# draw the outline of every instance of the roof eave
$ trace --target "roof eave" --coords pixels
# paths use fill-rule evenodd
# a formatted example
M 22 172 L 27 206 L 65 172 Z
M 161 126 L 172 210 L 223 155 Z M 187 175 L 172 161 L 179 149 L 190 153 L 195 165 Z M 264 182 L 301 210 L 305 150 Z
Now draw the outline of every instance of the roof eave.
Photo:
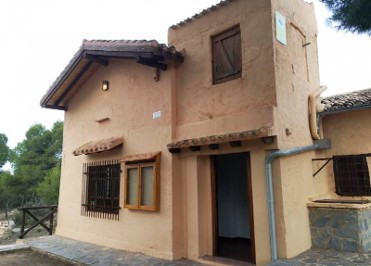
M 61 111 L 62 109 L 67 107 L 63 107 L 56 105 L 48 105 L 48 103 L 51 98 L 57 91 L 63 82 L 64 82 L 74 69 L 81 59 L 83 57 L 84 51 L 83 47 L 81 47 L 75 55 L 62 73 L 62 76 L 56 80 L 45 94 L 42 99 L 41 98 L 40 104 L 43 108 L 47 108 L 58 109 L 62 108 Z
M 333 110 L 325 111 L 318 113 L 321 116 L 323 116 L 335 114 L 349 112 L 362 110 L 371 109 L 371 105 L 365 105 L 361 106 L 352 107 L 337 109 Z
M 62 73 L 52 85 L 40 101 L 40 105 L 44 108 L 48 108 L 60 110 L 67 110 L 67 106 L 60 104 L 70 91 L 67 89 L 62 93 L 57 102 L 51 103 L 49 102 L 55 95 L 66 80 L 85 57 L 90 62 L 95 62 L 101 65 L 107 66 L 108 62 L 107 58 L 116 58 L 135 59 L 138 63 L 163 70 L 167 70 L 167 63 L 164 62 L 169 60 L 182 63 L 184 60 L 184 55 L 179 52 L 166 51 L 157 46 L 131 47 L 122 48 L 124 49 L 113 50 L 103 47 L 88 45 L 84 42 L 83 44 Z M 83 69 L 77 76 L 77 80 L 81 77 L 87 69 Z M 88 69 L 91 66 L 87 66 Z

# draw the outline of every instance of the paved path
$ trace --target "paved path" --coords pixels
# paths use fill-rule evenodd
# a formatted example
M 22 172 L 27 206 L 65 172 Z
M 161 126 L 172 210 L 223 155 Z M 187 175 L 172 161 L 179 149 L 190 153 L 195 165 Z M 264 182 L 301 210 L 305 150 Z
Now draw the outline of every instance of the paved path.
M 4 246 L 0 246 L 0 253 L 17 249 L 21 250 L 32 247 L 31 248 L 42 253 L 63 258 L 66 262 L 71 262 L 77 265 L 86 265 L 103 266 L 115 265 L 119 266 L 124 265 L 144 265 L 167 266 L 198 266 L 202 264 L 193 261 L 185 260 L 172 261 L 164 260 L 144 255 L 140 253 L 136 253 L 104 247 L 84 242 L 69 239 L 53 235 L 53 236 L 26 239 L 22 240 L 23 244 Z M 268 264 L 268 266 L 371 266 L 371 253 L 366 254 L 348 253 L 340 252 L 329 250 L 311 249 L 290 260 L 278 260 L 273 263 Z M 229 265 L 237 265 L 232 263 Z
M 350 253 L 340 252 L 332 250 L 311 249 L 290 260 L 278 260 L 273 263 L 267 265 L 270 266 L 371 266 L 371 253 L 366 254 Z
M 46 253 L 50 255 L 61 257 L 67 261 L 72 262 L 78 265 L 110 266 L 133 265 L 140 265 L 173 266 L 178 266 L 182 265 L 187 266 L 197 266 L 201 264 L 187 260 L 169 261 L 147 256 L 140 253 L 136 253 L 120 250 L 108 248 L 84 242 L 77 241 L 53 235 L 54 236 L 36 238 L 24 239 L 23 243 L 42 253 Z

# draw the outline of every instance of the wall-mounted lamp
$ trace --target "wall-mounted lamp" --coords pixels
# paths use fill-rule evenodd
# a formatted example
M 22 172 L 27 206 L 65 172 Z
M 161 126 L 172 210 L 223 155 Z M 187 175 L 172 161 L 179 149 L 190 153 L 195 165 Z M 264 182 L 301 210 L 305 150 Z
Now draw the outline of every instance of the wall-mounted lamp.
M 107 91 L 109 88 L 109 81 L 105 80 L 103 80 L 102 85 L 102 89 L 103 91 Z
M 274 141 L 274 137 L 270 136 L 266 136 L 268 137 L 262 137 L 262 141 L 266 144 L 272 144 Z

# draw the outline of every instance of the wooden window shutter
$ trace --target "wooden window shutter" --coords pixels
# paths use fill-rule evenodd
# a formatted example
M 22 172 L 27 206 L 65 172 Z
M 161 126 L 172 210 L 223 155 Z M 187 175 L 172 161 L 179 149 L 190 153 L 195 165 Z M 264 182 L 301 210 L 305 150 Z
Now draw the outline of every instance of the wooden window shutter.
M 213 58 L 213 80 L 214 84 L 222 83 L 223 82 L 241 77 L 242 62 L 241 55 L 241 39 L 240 30 L 239 26 L 238 26 L 212 38 Z

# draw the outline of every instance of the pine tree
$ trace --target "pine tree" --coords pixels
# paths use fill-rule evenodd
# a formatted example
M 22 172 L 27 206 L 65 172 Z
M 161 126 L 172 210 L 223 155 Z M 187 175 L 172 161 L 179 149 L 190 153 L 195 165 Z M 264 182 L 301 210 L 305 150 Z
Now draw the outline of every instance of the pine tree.
M 325 4 L 327 8 L 332 11 L 332 15 L 329 19 L 330 24 L 334 26 L 338 29 L 348 31 L 355 33 L 361 34 L 365 33 L 371 35 L 371 0 L 318 0 Z

